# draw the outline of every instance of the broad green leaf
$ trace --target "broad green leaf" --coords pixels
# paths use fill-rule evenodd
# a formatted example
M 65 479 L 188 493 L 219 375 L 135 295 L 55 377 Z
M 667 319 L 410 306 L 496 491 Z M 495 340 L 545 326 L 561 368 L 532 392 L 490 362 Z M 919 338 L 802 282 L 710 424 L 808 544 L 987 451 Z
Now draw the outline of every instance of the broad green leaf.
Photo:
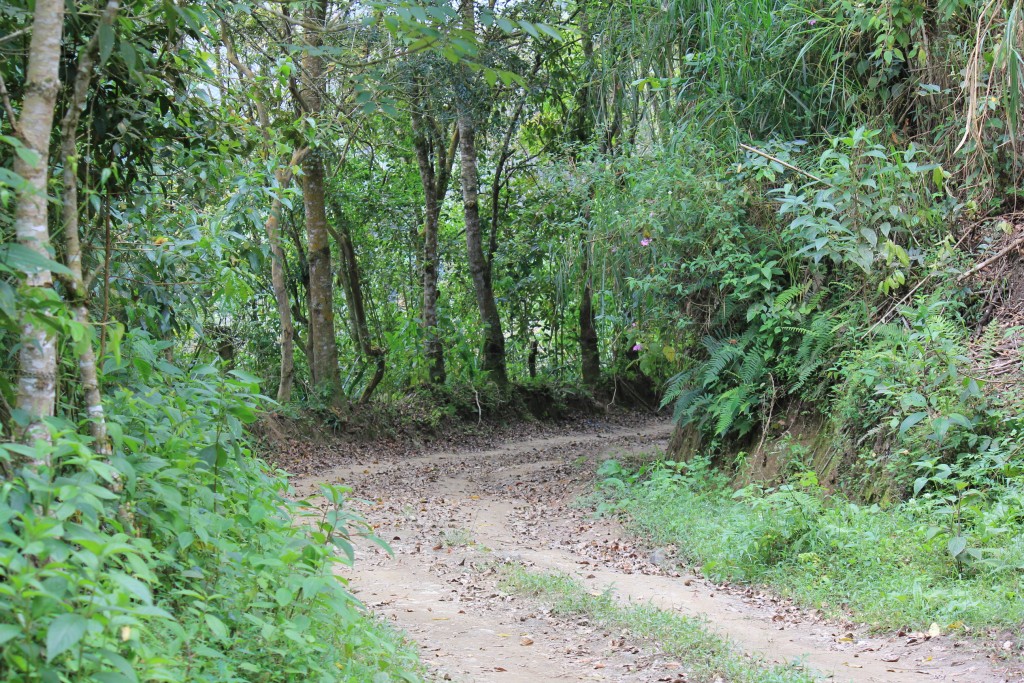
M 536 27 L 530 22 L 523 20 L 517 21 L 520 27 L 529 35 L 534 38 L 540 38 L 540 35 Z
M 82 615 L 68 613 L 60 615 L 53 620 L 47 632 L 46 640 L 47 662 L 51 662 L 60 655 L 76 645 L 82 638 L 86 632 L 89 621 Z
M 206 623 L 215 636 L 221 640 L 227 640 L 229 632 L 227 627 L 222 620 L 212 614 L 208 613 L 204 615 Z
M 924 408 L 928 408 L 928 403 L 925 397 L 918 392 L 911 392 L 900 399 L 901 406 L 905 409 L 912 407 Z
M 99 61 L 100 65 L 104 64 L 109 58 L 112 52 L 115 42 L 113 26 L 107 23 L 101 23 L 99 30 L 99 35 L 100 59 Z
M 8 624 L 0 625 L 0 645 L 22 634 L 22 629 L 17 626 Z
M 927 477 L 920 477 L 915 480 L 913 491 L 913 495 L 916 497 L 927 484 L 929 481 Z
M 909 430 L 927 417 L 927 412 L 916 412 L 905 418 L 901 424 L 899 430 L 900 435 L 904 434 Z
M 558 30 L 551 26 L 541 23 L 535 24 L 538 30 L 556 40 L 562 40 L 562 35 Z
M 62 265 L 21 244 L 11 243 L 0 246 L 0 264 L 27 274 L 33 274 L 48 270 L 55 273 L 71 276 L 71 271 Z

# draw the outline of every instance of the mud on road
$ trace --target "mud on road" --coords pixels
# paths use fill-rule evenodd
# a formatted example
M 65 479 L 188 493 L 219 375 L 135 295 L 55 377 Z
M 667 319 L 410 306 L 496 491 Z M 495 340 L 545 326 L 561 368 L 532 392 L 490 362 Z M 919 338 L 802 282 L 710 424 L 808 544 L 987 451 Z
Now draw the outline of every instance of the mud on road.
M 422 656 L 434 679 L 468 682 L 620 681 L 629 682 L 687 681 L 687 665 L 624 633 L 611 632 L 582 619 L 554 615 L 533 599 L 503 592 L 498 585 L 495 562 L 519 562 L 534 571 L 567 573 L 595 592 L 611 588 L 620 601 L 643 602 L 705 620 L 707 628 L 730 639 L 741 652 L 770 664 L 791 664 L 812 669 L 829 681 L 923 683 L 942 681 L 989 683 L 1007 680 L 977 648 L 945 638 L 872 637 L 853 624 L 838 623 L 761 592 L 706 581 L 633 540 L 614 520 L 596 519 L 576 501 L 592 489 L 594 468 L 602 460 L 619 455 L 663 451 L 671 430 L 669 423 L 654 420 L 630 426 L 594 423 L 589 428 L 560 435 L 524 436 L 494 447 L 419 454 L 395 453 L 371 456 L 365 448 L 351 454 L 337 453 L 337 466 L 292 480 L 298 496 L 315 496 L 320 483 L 347 484 L 366 503 L 356 505 L 394 550 L 393 558 L 366 542 L 358 548 L 356 565 L 343 571 L 358 599 L 418 642 Z

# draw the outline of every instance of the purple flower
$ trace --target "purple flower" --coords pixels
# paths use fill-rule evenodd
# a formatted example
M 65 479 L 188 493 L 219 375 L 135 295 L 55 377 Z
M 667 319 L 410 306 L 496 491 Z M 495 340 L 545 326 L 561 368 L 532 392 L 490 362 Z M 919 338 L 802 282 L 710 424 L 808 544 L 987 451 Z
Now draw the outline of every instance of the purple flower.
M 634 346 L 632 350 L 636 352 L 638 352 L 642 350 L 642 344 L 638 342 Z
M 643 246 L 646 247 L 650 245 L 652 241 L 650 238 L 646 238 L 641 239 L 640 243 L 642 247 Z
M 812 26 L 816 25 L 817 21 L 817 19 L 813 19 L 813 18 L 808 21 L 808 25 Z

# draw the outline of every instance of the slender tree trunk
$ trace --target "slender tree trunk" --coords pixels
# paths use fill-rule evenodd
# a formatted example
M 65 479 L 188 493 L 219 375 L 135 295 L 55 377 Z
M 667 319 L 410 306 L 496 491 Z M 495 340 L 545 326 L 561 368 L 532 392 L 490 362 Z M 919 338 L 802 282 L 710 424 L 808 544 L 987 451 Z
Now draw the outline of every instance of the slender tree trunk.
M 323 161 L 318 150 L 311 150 L 303 162 L 304 178 L 303 198 L 308 246 L 310 303 L 309 317 L 310 321 L 309 348 L 312 355 L 311 371 L 313 384 L 318 390 L 328 394 L 334 404 L 339 405 L 344 402 L 340 379 L 334 322 L 333 289 L 328 223 L 325 206 L 324 173 Z M 300 92 L 303 109 L 311 116 L 320 115 L 322 105 L 320 94 L 323 72 L 323 58 L 314 52 L 307 52 L 302 61 L 302 88 Z M 326 12 L 326 0 L 316 0 L 306 13 L 307 25 L 324 26 Z M 305 43 L 314 50 L 322 44 L 322 33 L 306 28 Z
M 372 362 L 375 366 L 374 374 L 360 395 L 359 402 L 362 406 L 367 403 L 382 380 L 386 370 L 386 359 L 384 350 L 374 345 L 371 338 L 367 318 L 360 271 L 354 245 L 347 222 L 338 209 L 340 228 L 331 232 L 339 246 L 341 260 L 340 277 L 345 294 L 352 333 L 360 354 L 365 362 Z
M 281 326 L 280 347 L 280 372 L 277 399 L 278 403 L 286 403 L 290 400 L 295 376 L 294 359 L 295 331 L 291 311 L 287 283 L 286 261 L 281 239 L 280 226 L 283 209 L 283 201 L 280 194 L 275 194 L 265 228 L 271 252 L 271 282 Z M 255 73 L 240 60 L 235 50 L 227 22 L 221 21 L 221 35 L 228 61 L 235 66 L 242 78 L 251 81 L 250 88 L 255 88 Z M 272 143 L 272 126 L 266 107 L 258 93 L 252 92 L 251 99 L 256 110 L 267 155 L 274 154 Z M 284 192 L 292 180 L 294 167 L 299 164 L 308 152 L 306 147 L 294 151 L 286 167 L 280 167 L 275 171 L 278 193 Z
M 283 211 L 283 200 L 278 194 L 274 199 L 265 226 L 271 252 L 271 280 L 281 326 L 280 349 L 280 373 L 277 399 L 278 403 L 286 403 L 290 400 L 295 377 L 294 358 L 295 331 L 291 312 L 287 284 L 286 261 L 280 233 L 280 223 Z M 305 150 L 299 150 L 294 153 L 287 167 L 278 169 L 275 173 L 279 192 L 283 192 L 291 182 L 293 168 L 305 154 Z
M 584 385 L 592 391 L 597 388 L 600 380 L 600 363 L 599 340 L 593 306 L 593 294 L 591 268 L 591 250 L 587 241 L 590 231 L 590 204 L 593 200 L 593 189 L 591 189 L 584 212 L 584 230 L 581 241 L 581 267 L 582 289 L 579 312 L 579 339 L 581 358 L 581 374 Z M 588 144 L 593 137 L 594 125 L 593 117 L 594 103 L 589 78 L 581 88 L 581 105 L 577 115 L 577 139 L 582 144 Z M 587 68 L 593 72 L 594 53 L 586 7 L 584 7 L 580 20 L 582 39 L 582 48 Z
M 503 140 L 501 149 L 496 161 L 493 179 L 491 186 L 490 209 L 490 235 L 487 255 L 488 261 L 492 261 L 497 250 L 500 209 L 499 203 L 505 165 L 512 155 L 511 141 L 519 127 L 519 123 L 527 98 L 528 90 L 524 90 L 514 110 Z M 535 77 L 542 65 L 542 56 L 539 52 L 535 58 L 535 62 L 530 74 L 531 79 Z
M 460 139 L 461 183 L 462 187 L 468 260 L 484 333 L 482 369 L 501 385 L 507 384 L 504 335 L 493 290 L 491 264 L 485 254 L 479 208 L 479 187 L 476 144 L 476 126 L 473 114 L 473 103 L 466 98 L 458 104 L 458 128 Z M 475 9 L 473 0 L 463 0 L 462 5 L 463 30 L 475 33 Z M 469 71 L 463 70 L 464 76 L 469 81 Z
M 26 182 L 17 195 L 14 224 L 17 241 L 22 245 L 48 259 L 52 257 L 48 227 L 47 187 L 50 140 L 56 101 L 60 87 L 59 72 L 62 30 L 65 4 L 63 0 L 36 0 L 22 108 L 15 132 L 21 143 L 35 154 L 14 156 L 13 171 Z M 56 340 L 53 332 L 30 316 L 25 316 L 22 325 L 17 408 L 26 414 L 28 423 L 18 436 L 27 441 L 51 438 L 43 420 L 54 415 L 57 355 Z M 29 297 L 46 300 L 52 288 L 52 274 L 48 268 L 26 274 L 24 285 Z
M 313 152 L 307 158 L 303 165 L 305 175 L 303 193 L 309 264 L 309 292 L 310 306 L 309 345 L 312 356 L 311 374 L 314 386 L 328 393 L 335 402 L 342 399 L 335 334 L 333 300 L 333 286 L 328 226 L 325 208 L 324 173 L 322 162 L 317 153 Z
M 445 150 L 443 137 L 436 124 L 428 127 L 421 114 L 414 110 L 418 103 L 414 102 L 412 115 L 415 147 L 424 194 L 425 207 L 422 274 L 423 284 L 423 304 L 424 354 L 428 364 L 429 381 L 434 384 L 443 384 L 446 379 L 443 347 L 438 332 L 438 321 L 437 306 L 439 296 L 438 277 L 439 266 L 438 237 L 439 216 L 448 187 L 452 164 L 459 138 L 457 128 L 453 136 L 449 150 Z
M 69 286 L 72 312 L 75 322 L 91 330 L 87 301 L 88 295 L 83 273 L 78 206 L 77 147 L 77 131 L 81 113 L 84 109 L 98 50 L 100 31 L 111 25 L 119 9 L 119 0 L 109 0 L 102 14 L 96 33 L 82 52 L 76 73 L 71 100 L 61 123 L 62 138 L 61 157 L 63 189 L 62 222 L 64 227 L 66 259 L 71 275 Z M 113 451 L 108 437 L 92 337 L 89 333 L 79 353 L 78 363 L 86 410 L 90 423 L 90 432 L 94 440 L 93 448 L 100 455 L 109 456 Z
M 506 384 L 508 379 L 505 362 L 505 342 L 499 313 L 493 291 L 491 265 L 484 255 L 478 196 L 478 179 L 475 143 L 475 126 L 469 112 L 462 111 L 458 120 L 462 169 L 461 173 L 468 259 L 484 333 L 482 369 L 487 372 L 500 384 Z
M 582 277 L 584 281 L 579 313 L 579 318 L 582 379 L 585 385 L 592 390 L 596 388 L 600 380 L 600 359 L 597 329 L 593 308 L 593 300 L 589 266 L 590 256 L 590 251 L 584 239 L 581 260 Z

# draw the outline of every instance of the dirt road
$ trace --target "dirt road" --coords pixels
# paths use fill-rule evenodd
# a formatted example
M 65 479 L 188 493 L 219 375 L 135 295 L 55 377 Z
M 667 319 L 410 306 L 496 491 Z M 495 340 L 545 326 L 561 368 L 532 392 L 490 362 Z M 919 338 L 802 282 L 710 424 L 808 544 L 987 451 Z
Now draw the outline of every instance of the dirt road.
M 337 468 L 293 481 L 298 495 L 312 495 L 322 481 L 352 485 L 355 495 L 370 502 L 359 507 L 394 550 L 394 558 L 363 544 L 354 568 L 346 570 L 353 592 L 375 612 L 392 621 L 420 644 L 423 658 L 438 680 L 540 683 L 546 681 L 686 681 L 686 664 L 663 656 L 655 645 L 641 643 L 624 633 L 610 633 L 582 619 L 556 617 L 529 598 L 506 594 L 497 588 L 493 560 L 518 561 L 537 571 L 568 573 L 594 591 L 612 588 L 620 601 L 646 602 L 706 620 L 708 628 L 729 638 L 742 651 L 767 662 L 809 667 L 831 681 L 922 683 L 941 681 L 992 683 L 1005 680 L 981 653 L 945 638 L 871 637 L 849 624 L 838 624 L 759 592 L 708 583 L 639 546 L 611 520 L 595 520 L 574 502 L 591 487 L 595 464 L 618 453 L 653 452 L 663 449 L 671 428 L 663 421 L 626 428 L 596 424 L 589 430 L 565 435 L 522 439 L 493 449 L 370 459 L 364 455 L 340 456 Z

